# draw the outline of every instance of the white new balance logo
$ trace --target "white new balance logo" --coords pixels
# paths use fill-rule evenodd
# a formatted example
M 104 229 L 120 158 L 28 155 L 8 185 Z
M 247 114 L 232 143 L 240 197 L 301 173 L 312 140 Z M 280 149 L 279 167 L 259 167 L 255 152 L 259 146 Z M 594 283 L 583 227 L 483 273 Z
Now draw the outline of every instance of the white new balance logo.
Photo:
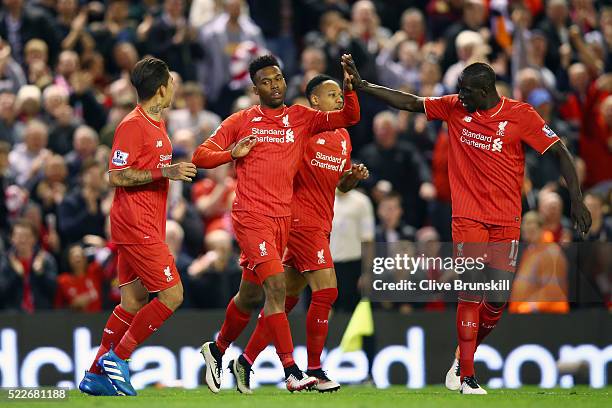
M 494 152 L 500 152 L 502 151 L 503 143 L 500 138 L 497 138 L 493 140 L 492 149 L 490 149 Z
M 252 118 L 251 122 L 260 122 L 262 119 L 262 117 L 256 117 Z
M 157 140 L 156 145 L 157 148 L 159 148 L 163 146 L 162 140 Z
M 266 247 L 266 243 L 264 240 L 263 242 L 259 244 L 260 254 L 261 257 L 266 256 L 268 255 Z
M 111 335 L 115 333 L 111 330 L 107 328 L 103 328 L 105 329 L 103 331 L 108 334 L 112 334 Z
M 472 121 L 473 118 L 470 116 L 465 116 L 463 119 L 463 121 L 468 123 Z
M 318 251 L 317 250 L 318 264 L 321 264 L 325 263 L 324 253 L 324 249 L 322 249 Z
M 323 138 L 319 138 L 316 143 L 320 145 L 324 145 L 325 144 L 325 140 Z

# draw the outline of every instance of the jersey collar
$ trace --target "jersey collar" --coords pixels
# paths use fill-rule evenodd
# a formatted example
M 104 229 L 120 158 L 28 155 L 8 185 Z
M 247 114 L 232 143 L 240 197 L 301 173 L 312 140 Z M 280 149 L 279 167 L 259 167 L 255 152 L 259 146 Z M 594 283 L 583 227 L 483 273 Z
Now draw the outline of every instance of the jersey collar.
M 479 116 L 488 118 L 492 118 L 499 114 L 503 108 L 505 103 L 505 101 L 506 97 L 502 96 L 497 104 L 491 108 L 486 110 L 477 110 L 475 113 Z
M 140 104 L 138 104 L 136 108 L 137 111 L 150 123 L 155 127 L 159 129 L 161 129 L 161 122 L 153 119 L 149 116 L 146 113 L 142 108 Z

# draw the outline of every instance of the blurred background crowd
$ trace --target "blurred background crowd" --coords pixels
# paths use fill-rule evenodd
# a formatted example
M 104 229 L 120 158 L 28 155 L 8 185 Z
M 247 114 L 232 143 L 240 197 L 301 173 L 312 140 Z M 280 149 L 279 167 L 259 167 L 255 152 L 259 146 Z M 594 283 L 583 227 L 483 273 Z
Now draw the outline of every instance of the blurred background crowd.
M 575 157 L 586 204 L 592 213 L 593 227 L 585 240 L 610 248 L 612 180 L 612 63 L 612 4 L 607 1 L 579 0 L 148 0 L 140 1 L 30 0 L 2 0 L 0 11 L 0 249 L 0 308 L 31 313 L 41 309 L 64 308 L 92 312 L 113 306 L 120 299 L 116 279 L 117 252 L 109 237 L 108 216 L 113 194 L 106 177 L 108 157 L 115 127 L 137 102 L 129 81 L 129 71 L 141 57 L 149 54 L 167 61 L 177 85 L 173 106 L 165 112 L 176 161 L 190 160 L 192 153 L 230 113 L 259 102 L 251 90 L 247 67 L 252 57 L 271 52 L 281 59 L 288 86 L 287 103 L 308 104 L 303 94 L 308 80 L 322 72 L 341 79 L 340 55 L 351 52 L 364 79 L 428 97 L 456 92 L 457 77 L 465 66 L 476 61 L 488 61 L 497 73 L 500 94 L 530 103 L 563 139 Z M 351 310 L 359 299 L 361 241 L 394 242 L 401 240 L 429 243 L 450 242 L 450 192 L 447 173 L 448 132 L 443 123 L 427 122 L 424 115 L 393 111 L 376 100 L 361 94 L 362 122 L 350 129 L 354 161 L 366 163 L 372 176 L 355 191 L 337 195 L 331 245 L 339 280 L 338 309 Z M 185 286 L 185 308 L 224 308 L 241 278 L 229 215 L 236 183 L 233 167 L 228 165 L 200 173 L 192 185 L 172 181 L 168 205 L 167 239 Z M 518 272 L 543 277 L 550 266 L 567 263 L 569 243 L 582 241 L 571 229 L 569 196 L 554 160 L 527 150 L 523 194 L 525 255 Z M 568 267 L 560 276 L 574 296 L 584 284 L 592 293 L 587 302 L 569 302 L 553 308 L 531 304 L 515 306 L 517 312 L 565 312 L 571 307 L 610 307 L 611 277 L 609 258 L 578 275 Z M 380 304 L 407 313 L 423 305 Z M 537 250 L 543 244 L 555 245 L 556 251 Z

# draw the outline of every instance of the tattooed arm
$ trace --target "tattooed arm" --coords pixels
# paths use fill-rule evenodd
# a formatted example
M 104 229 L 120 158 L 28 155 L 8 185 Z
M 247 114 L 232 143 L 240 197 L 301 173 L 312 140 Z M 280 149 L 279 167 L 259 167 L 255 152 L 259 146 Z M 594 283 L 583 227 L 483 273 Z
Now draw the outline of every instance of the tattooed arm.
M 173 180 L 179 180 L 191 182 L 196 173 L 195 165 L 189 162 L 181 162 L 170 166 L 164 167 L 160 169 L 148 170 L 141 170 L 130 168 L 119 170 L 110 171 L 109 178 L 111 186 L 116 187 L 129 187 L 147 184 L 157 179 L 166 178 Z
M 139 170 L 131 168 L 125 168 L 127 169 L 111 171 L 109 173 L 109 178 L 111 186 L 116 187 L 125 187 L 138 186 L 150 183 L 153 179 L 151 170 Z

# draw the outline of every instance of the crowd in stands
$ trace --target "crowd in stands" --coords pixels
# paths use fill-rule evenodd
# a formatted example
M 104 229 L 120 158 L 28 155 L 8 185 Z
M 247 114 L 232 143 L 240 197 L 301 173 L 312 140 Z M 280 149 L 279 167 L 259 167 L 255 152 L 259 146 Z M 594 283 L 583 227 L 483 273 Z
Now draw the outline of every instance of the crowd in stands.
M 176 84 L 176 97 L 165 118 L 173 146 L 173 161 L 189 161 L 193 152 L 229 114 L 259 102 L 252 92 L 247 67 L 251 58 L 271 52 L 281 59 L 288 87 L 287 104 L 309 104 L 303 94 L 308 81 L 321 72 L 341 79 L 340 55 L 351 52 L 363 79 L 424 96 L 437 96 L 457 92 L 457 78 L 464 67 L 475 61 L 488 61 L 497 73 L 499 94 L 530 103 L 565 142 L 574 156 L 593 225 L 585 241 L 609 244 L 612 237 L 612 3 L 605 0 L 145 0 L 2 0 L 0 15 L 0 309 L 32 313 L 43 309 L 62 308 L 91 312 L 114 306 L 120 297 L 116 279 L 117 256 L 108 221 L 113 194 L 105 175 L 115 127 L 137 102 L 128 75 L 137 60 L 149 54 L 167 61 Z M 350 129 L 354 161 L 367 164 L 371 176 L 357 190 L 337 195 L 331 245 L 339 280 L 338 309 L 350 311 L 359 299 L 361 241 L 451 242 L 451 199 L 447 172 L 449 138 L 445 124 L 427 121 L 425 115 L 393 110 L 368 95 L 360 95 L 362 122 Z M 234 169 L 229 165 L 201 172 L 191 185 L 172 181 L 168 201 L 167 241 L 185 286 L 185 308 L 224 308 L 236 290 L 241 275 L 229 214 L 236 184 Z M 569 196 L 555 160 L 527 149 L 523 195 L 525 245 L 557 243 L 561 249 L 582 240 L 571 228 Z M 611 307 L 612 270 L 609 256 L 580 277 L 565 273 L 570 293 L 589 287 L 595 307 Z M 384 305 L 409 314 L 414 304 Z M 533 265 L 539 257 L 532 245 L 525 255 Z M 538 311 L 565 312 L 568 304 Z M 559 259 L 570 256 L 560 250 L 548 255 Z M 535 311 L 518 303 L 514 311 Z

